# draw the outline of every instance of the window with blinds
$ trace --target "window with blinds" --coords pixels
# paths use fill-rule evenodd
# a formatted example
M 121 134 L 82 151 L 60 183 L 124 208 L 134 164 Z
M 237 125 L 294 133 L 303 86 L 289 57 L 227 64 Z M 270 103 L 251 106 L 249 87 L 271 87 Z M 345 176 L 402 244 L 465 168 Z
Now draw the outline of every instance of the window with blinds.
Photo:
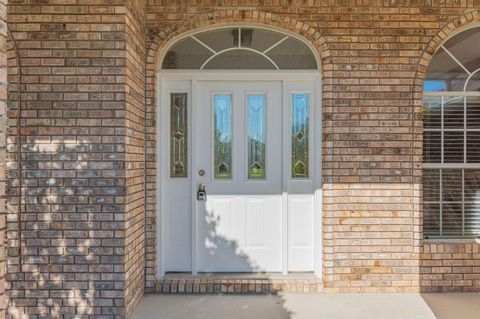
M 480 26 L 458 34 L 446 41 L 436 52 L 427 71 L 427 78 L 424 85 L 424 106 L 423 119 L 424 130 L 423 153 L 423 207 L 424 211 L 423 230 L 425 238 L 465 238 L 480 237 L 480 45 Z

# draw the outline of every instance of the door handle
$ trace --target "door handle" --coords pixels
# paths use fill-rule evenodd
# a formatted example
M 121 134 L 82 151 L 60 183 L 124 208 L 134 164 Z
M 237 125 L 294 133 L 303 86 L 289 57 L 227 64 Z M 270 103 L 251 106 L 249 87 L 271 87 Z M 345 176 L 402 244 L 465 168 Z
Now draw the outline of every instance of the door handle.
M 197 193 L 197 200 L 200 201 L 206 201 L 207 199 L 206 187 L 205 184 L 201 183 L 199 186 Z

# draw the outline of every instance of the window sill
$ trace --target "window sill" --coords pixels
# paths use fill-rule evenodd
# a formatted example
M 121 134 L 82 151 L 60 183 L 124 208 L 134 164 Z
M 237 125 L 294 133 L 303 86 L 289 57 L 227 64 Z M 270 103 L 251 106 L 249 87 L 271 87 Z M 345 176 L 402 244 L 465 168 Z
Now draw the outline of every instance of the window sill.
M 470 238 L 456 239 L 450 238 L 452 239 L 446 238 L 432 238 L 430 239 L 424 239 L 423 238 L 422 243 L 427 244 L 458 244 L 462 243 L 469 244 L 480 244 L 480 238 Z

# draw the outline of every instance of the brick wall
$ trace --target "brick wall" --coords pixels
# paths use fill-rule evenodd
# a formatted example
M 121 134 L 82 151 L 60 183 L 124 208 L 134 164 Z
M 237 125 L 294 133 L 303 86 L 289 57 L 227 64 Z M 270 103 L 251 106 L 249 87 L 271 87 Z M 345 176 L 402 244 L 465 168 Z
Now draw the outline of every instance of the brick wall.
M 447 244 L 441 243 L 429 243 L 424 245 L 424 250 L 421 257 L 421 266 L 420 270 L 422 291 L 427 292 L 480 292 L 480 245 L 477 243 L 451 243 Z
M 5 279 L 6 263 L 6 256 L 4 247 L 6 231 L 6 174 L 6 149 L 7 107 L 7 36 L 6 13 L 6 0 L 2 0 L 0 3 L 0 319 L 5 318 L 6 302 L 6 283 Z
M 414 7 L 409 1 L 358 1 L 334 0 L 327 2 L 246 0 L 239 6 L 223 0 L 206 0 L 194 5 L 185 0 L 166 2 L 147 0 L 145 13 L 142 1 L 110 0 L 71 1 L 46 0 L 17 0 L 9 5 L 8 23 L 14 40 L 9 45 L 8 212 L 8 263 L 7 274 L 12 318 L 24 313 L 34 317 L 51 317 L 63 315 L 121 318 L 130 312 L 142 294 L 144 285 L 151 292 L 155 283 L 156 238 L 155 121 L 156 104 L 155 79 L 157 56 L 167 41 L 188 30 L 219 23 L 246 22 L 275 26 L 299 33 L 313 43 L 322 58 L 324 151 L 324 279 L 326 291 L 403 291 L 434 290 L 478 290 L 478 244 L 422 244 L 421 236 L 422 83 L 431 54 L 446 36 L 457 29 L 479 20 L 479 0 L 444 2 L 419 1 Z
M 361 3 L 354 1 L 340 0 L 321 3 L 309 1 L 287 1 L 269 2 L 250 0 L 234 6 L 228 1 L 207 1 L 194 5 L 187 1 L 176 1 L 172 3 L 147 2 L 147 45 L 149 49 L 147 63 L 147 149 L 147 235 L 147 288 L 152 289 L 155 281 L 155 218 L 156 214 L 155 193 L 155 75 L 157 54 L 169 39 L 182 32 L 218 23 L 243 22 L 280 26 L 286 29 L 298 27 L 297 32 L 306 35 L 317 33 L 326 41 L 318 50 L 328 52 L 323 60 L 323 76 L 324 186 L 324 283 L 327 291 L 357 292 L 366 291 L 420 291 L 420 255 L 423 249 L 421 238 L 421 202 L 422 108 L 421 93 L 425 68 L 431 49 L 429 44 L 446 25 L 461 25 L 478 20 L 479 1 L 438 2 L 420 1 L 413 5 L 406 1 L 368 1 Z
M 143 212 L 144 208 L 143 151 L 144 140 L 143 120 L 143 59 L 142 3 L 137 1 L 135 6 L 124 0 L 60 1 L 19 0 L 8 6 L 8 22 L 17 46 L 21 67 L 20 78 L 14 67 L 8 72 L 11 85 L 9 115 L 12 127 L 9 134 L 10 159 L 8 240 L 9 252 L 7 274 L 10 300 L 9 311 L 14 319 L 26 313 L 30 318 L 70 316 L 104 318 L 123 318 L 143 293 Z
M 126 233 L 125 254 L 126 277 L 125 298 L 127 315 L 133 309 L 143 295 L 145 284 L 145 248 L 144 244 L 145 234 L 144 230 L 145 224 L 145 194 L 144 181 L 145 163 L 145 112 L 144 108 L 145 96 L 145 36 L 144 31 L 145 5 L 143 0 L 129 0 L 126 6 L 127 11 L 126 50 L 127 57 L 126 72 L 127 99 L 126 120 L 126 132 L 127 136 L 126 145 L 126 207 L 125 216 L 126 220 L 125 229 Z

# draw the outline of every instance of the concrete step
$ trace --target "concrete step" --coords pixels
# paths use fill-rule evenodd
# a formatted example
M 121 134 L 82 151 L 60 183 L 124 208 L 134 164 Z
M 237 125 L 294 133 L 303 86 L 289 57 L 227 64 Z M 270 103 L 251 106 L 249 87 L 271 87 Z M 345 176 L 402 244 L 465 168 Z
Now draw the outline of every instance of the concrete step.
M 234 294 L 264 294 L 287 293 L 318 293 L 323 291 L 323 280 L 316 278 L 312 273 L 300 273 L 285 275 L 270 273 L 225 273 L 203 274 L 196 275 L 177 273 L 169 273 L 156 282 L 155 292 L 165 294 L 213 294 L 217 293 Z

